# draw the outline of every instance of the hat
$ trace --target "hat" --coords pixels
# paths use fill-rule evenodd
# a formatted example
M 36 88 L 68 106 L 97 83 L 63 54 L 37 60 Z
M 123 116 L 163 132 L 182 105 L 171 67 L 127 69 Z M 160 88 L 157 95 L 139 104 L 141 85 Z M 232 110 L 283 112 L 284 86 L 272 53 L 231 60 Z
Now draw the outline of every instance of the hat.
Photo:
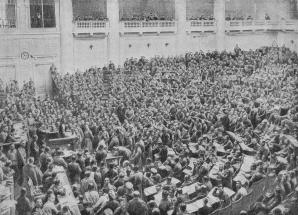
M 124 178 L 125 176 L 126 175 L 122 172 L 120 172 L 119 175 L 120 178 Z
M 125 185 L 126 188 L 129 189 L 133 189 L 133 184 L 130 182 L 126 182 Z
M 133 193 L 133 197 L 139 197 L 140 195 L 139 191 L 134 191 Z
M 156 168 L 151 168 L 150 171 L 154 174 L 158 173 L 157 172 Z

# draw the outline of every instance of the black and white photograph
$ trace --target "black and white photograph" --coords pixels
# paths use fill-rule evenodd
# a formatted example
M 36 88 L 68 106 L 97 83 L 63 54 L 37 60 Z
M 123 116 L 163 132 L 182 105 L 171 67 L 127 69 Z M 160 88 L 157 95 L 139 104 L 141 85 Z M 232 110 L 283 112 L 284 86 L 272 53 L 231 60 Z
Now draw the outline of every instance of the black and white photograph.
M 0 0 L 0 215 L 298 215 L 298 0 Z

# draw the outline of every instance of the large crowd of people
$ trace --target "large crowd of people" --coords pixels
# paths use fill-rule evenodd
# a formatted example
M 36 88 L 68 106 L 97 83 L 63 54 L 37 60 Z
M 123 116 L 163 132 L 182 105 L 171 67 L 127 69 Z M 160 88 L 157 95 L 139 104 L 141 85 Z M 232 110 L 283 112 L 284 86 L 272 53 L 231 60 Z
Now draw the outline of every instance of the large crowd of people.
M 15 82 L 6 88 L 7 96 L 6 105 L 1 114 L 1 142 L 9 145 L 8 149 L 0 148 L 0 182 L 12 177 L 21 188 L 16 207 L 18 214 L 71 214 L 70 209 L 59 204 L 59 197 L 65 195 L 65 191 L 54 170 L 55 166 L 62 166 L 66 171 L 81 214 L 147 215 L 188 215 L 188 203 L 202 199 L 202 204 L 195 213 L 202 215 L 206 215 L 225 207 L 247 195 L 251 186 L 270 174 L 276 177 L 273 191 L 265 195 L 252 206 L 250 211 L 241 211 L 241 214 L 270 214 L 296 214 L 292 206 L 298 204 L 298 162 L 297 158 L 298 118 L 298 65 L 297 54 L 284 47 L 265 47 L 255 50 L 244 51 L 237 47 L 231 52 L 186 53 L 186 56 L 127 59 L 123 66 L 117 68 L 112 64 L 103 68 L 93 68 L 83 73 L 60 75 L 53 66 L 52 73 L 55 91 L 52 97 L 34 98 L 34 83 L 30 82 L 19 88 Z M 28 142 L 19 144 L 26 149 L 27 158 L 22 166 L 18 165 L 14 125 L 15 121 L 25 121 L 29 129 Z M 78 137 L 74 140 L 71 154 L 59 147 L 55 148 L 49 147 L 47 136 L 41 135 L 41 131 L 56 132 L 62 139 L 72 135 Z M 103 77 L 106 72 L 112 73 L 108 100 L 102 100 L 104 90 Z M 35 198 L 28 189 L 31 183 L 45 194 Z M 289 194 L 296 190 L 296 194 L 286 206 L 280 207 Z M 237 176 L 244 166 L 250 166 L 240 181 Z M 243 162 L 247 156 L 252 159 L 252 163 Z M 111 162 L 111 157 L 120 157 L 117 162 Z M 189 186 L 193 188 L 186 192 L 184 188 Z
M 161 20 L 172 21 L 174 20 L 174 16 L 164 15 L 157 14 L 152 12 L 145 12 L 141 14 L 123 14 L 120 20 L 123 21 L 154 21 Z

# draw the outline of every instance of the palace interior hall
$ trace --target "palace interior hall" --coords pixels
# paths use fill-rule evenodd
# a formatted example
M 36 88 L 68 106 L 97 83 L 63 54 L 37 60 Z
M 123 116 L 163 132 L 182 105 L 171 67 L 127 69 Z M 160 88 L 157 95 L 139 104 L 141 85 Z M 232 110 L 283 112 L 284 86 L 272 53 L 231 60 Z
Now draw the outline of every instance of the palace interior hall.
M 0 0 L 0 215 L 298 215 L 298 0 Z

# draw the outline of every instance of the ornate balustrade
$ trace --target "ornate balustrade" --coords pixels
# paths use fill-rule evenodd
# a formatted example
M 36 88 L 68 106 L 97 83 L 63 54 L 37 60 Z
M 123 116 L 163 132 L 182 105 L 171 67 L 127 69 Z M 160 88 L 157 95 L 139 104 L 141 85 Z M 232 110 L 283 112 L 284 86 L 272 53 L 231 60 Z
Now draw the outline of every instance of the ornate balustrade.
M 266 31 L 298 31 L 298 20 L 232 20 L 226 22 L 226 27 L 225 25 L 226 32 L 243 32 Z M 164 32 L 175 33 L 177 30 L 177 21 L 120 21 L 120 27 L 119 32 L 122 34 L 133 33 L 137 33 L 141 34 L 146 33 L 160 33 Z M 76 35 L 81 34 L 97 34 L 103 33 L 107 34 L 109 32 L 110 26 L 108 21 L 74 21 L 73 33 Z M 186 22 L 186 33 L 205 32 L 216 32 L 216 28 L 217 28 L 215 20 L 190 20 Z M 15 22 L 9 22 L 12 24 L 2 24 L 0 19 L 0 26 L 10 26 L 15 27 Z
M 175 21 L 124 21 L 120 22 L 120 32 L 123 33 L 141 33 L 139 34 L 146 33 L 156 33 L 167 32 L 171 32 L 175 33 L 177 29 L 177 26 Z
M 252 31 L 297 31 L 298 29 L 298 22 L 295 20 L 244 20 L 233 20 L 231 21 L 227 21 L 226 24 L 226 32 L 233 32 Z
M 74 27 L 73 32 L 75 35 L 82 34 L 92 34 L 90 35 L 103 33 L 105 34 L 108 32 L 109 28 L 109 22 L 107 21 L 75 21 L 74 23 Z
M 0 29 L 15 29 L 16 27 L 16 20 L 14 19 L 0 19 Z
M 194 32 L 216 32 L 216 22 L 213 20 L 193 20 L 191 21 L 187 21 L 187 30 L 185 30 L 189 33 Z

